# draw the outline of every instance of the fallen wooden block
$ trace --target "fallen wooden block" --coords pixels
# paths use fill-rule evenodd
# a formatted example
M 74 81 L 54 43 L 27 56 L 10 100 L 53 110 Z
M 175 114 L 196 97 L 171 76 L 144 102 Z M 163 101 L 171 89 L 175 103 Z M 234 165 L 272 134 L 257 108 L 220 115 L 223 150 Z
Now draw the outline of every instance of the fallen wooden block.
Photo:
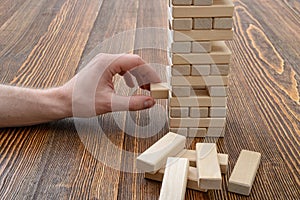
M 189 167 L 188 176 L 187 184 L 187 188 L 190 189 L 202 192 L 207 192 L 207 190 L 203 189 L 202 189 L 198 186 L 197 173 L 197 168 L 193 167 Z M 160 169 L 157 173 L 153 174 L 149 173 L 145 173 L 144 176 L 147 179 L 161 182 L 163 179 L 165 169 Z
M 156 99 L 168 99 L 169 95 L 169 90 L 170 90 L 167 83 L 151 83 L 150 86 L 151 96 Z
M 252 187 L 260 162 L 261 158 L 261 154 L 257 152 L 248 151 L 246 150 L 242 150 L 240 154 L 236 164 L 229 179 L 228 190 L 228 191 L 248 196 L 250 194 Z
M 184 200 L 186 190 L 189 167 L 189 163 L 188 159 L 184 158 L 178 158 L 168 157 L 167 162 L 163 178 L 160 194 L 159 200 Z
M 190 161 L 189 162 L 191 167 L 196 167 L 196 162 L 197 158 L 196 151 L 194 150 L 189 150 L 185 149 L 183 150 L 175 157 L 186 158 Z M 221 173 L 226 174 L 228 170 L 228 154 L 223 154 L 219 153 L 217 154 L 218 158 L 218 161 L 220 166 L 221 172 Z
M 162 168 L 165 164 L 168 157 L 174 156 L 184 149 L 186 140 L 186 137 L 170 132 L 167 134 L 159 140 L 144 152 L 140 155 L 137 158 L 137 162 L 136 164 L 138 169 L 142 170 L 144 172 L 150 172 L 152 173 L 157 171 Z
M 213 5 L 209 6 L 188 6 L 190 5 L 184 6 L 173 6 L 172 9 L 172 15 L 174 18 L 185 17 L 232 17 L 233 15 L 234 9 L 234 5 L 232 1 L 233 0 L 214 0 Z
M 207 189 L 221 189 L 222 187 L 222 179 L 221 172 L 218 159 L 217 152 L 216 144 L 212 143 L 197 143 L 196 146 L 197 160 L 196 160 L 198 175 L 198 183 L 200 188 Z

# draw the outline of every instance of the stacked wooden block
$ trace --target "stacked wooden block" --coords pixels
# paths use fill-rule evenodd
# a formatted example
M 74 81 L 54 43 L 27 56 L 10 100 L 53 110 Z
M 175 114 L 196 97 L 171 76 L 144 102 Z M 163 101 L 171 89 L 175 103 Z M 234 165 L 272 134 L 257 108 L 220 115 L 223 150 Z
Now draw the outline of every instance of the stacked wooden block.
M 232 19 L 234 7 L 232 0 L 193 0 L 169 0 L 169 17 L 170 31 L 169 38 L 170 58 L 172 74 L 171 80 L 172 92 L 169 103 L 170 121 L 170 130 L 183 135 L 193 137 L 203 137 L 210 136 L 215 137 L 224 136 L 224 131 L 226 122 L 228 79 L 231 53 L 224 41 L 229 40 L 233 38 L 233 19 Z

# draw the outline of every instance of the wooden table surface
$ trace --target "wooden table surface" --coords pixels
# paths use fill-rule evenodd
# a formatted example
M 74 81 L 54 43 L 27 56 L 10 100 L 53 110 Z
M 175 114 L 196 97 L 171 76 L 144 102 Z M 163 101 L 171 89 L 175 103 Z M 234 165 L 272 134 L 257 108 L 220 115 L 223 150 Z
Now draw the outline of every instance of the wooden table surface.
M 223 176 L 223 190 L 204 193 L 188 190 L 185 199 L 300 199 L 299 174 L 300 92 L 300 4 L 298 0 L 281 0 L 265 1 L 235 0 L 235 39 L 227 44 L 233 52 L 228 105 L 228 119 L 225 138 L 217 140 L 205 139 L 207 141 L 217 141 L 218 151 L 230 154 L 228 175 Z M 142 174 L 131 173 L 135 167 L 133 158 L 127 154 L 136 155 L 143 151 L 169 130 L 167 122 L 161 130 L 153 122 L 167 119 L 167 106 L 166 101 L 158 101 L 158 105 L 150 111 L 108 114 L 100 117 L 96 120 L 105 132 L 101 134 L 86 124 L 75 123 L 73 118 L 31 127 L 0 129 L 0 199 L 155 199 L 159 197 L 160 183 L 144 180 Z M 80 64 L 100 42 L 107 40 L 105 52 L 112 53 L 126 52 L 138 54 L 149 63 L 167 64 L 166 43 L 166 35 L 153 31 L 147 31 L 143 34 L 133 31 L 137 28 L 154 27 L 167 28 L 167 0 L 12 0 L 0 0 L 0 83 L 27 87 L 46 88 L 62 85 L 77 73 Z M 255 150 L 262 153 L 262 161 L 250 197 L 246 197 L 226 192 L 228 179 L 241 149 Z M 126 94 L 133 92 L 126 87 L 120 78 L 116 78 L 117 93 Z M 125 31 L 129 31 L 124 38 L 116 43 L 111 37 Z M 166 81 L 166 67 L 155 65 L 162 78 Z M 195 149 L 195 143 L 204 139 L 190 139 L 187 148 Z M 160 48 L 152 49 L 140 48 L 149 42 Z M 100 138 L 109 138 L 110 143 Z M 148 134 L 149 138 L 140 138 Z

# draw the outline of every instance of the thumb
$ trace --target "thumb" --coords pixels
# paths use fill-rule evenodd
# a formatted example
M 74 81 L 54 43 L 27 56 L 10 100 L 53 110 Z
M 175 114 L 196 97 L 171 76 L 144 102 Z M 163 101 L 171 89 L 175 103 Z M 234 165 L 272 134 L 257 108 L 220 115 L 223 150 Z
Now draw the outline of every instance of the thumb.
M 121 96 L 114 94 L 112 97 L 112 99 L 111 104 L 112 102 L 111 108 L 112 112 L 123 111 L 136 111 L 150 108 L 154 106 L 156 102 L 155 101 L 152 97 L 148 96 Z

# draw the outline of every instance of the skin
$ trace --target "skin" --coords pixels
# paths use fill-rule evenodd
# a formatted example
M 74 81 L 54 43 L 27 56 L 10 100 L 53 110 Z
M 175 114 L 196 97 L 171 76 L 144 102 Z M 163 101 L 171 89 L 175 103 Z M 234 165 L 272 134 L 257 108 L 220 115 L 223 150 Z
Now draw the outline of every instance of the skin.
M 99 54 L 82 70 L 78 74 L 65 84 L 60 87 L 42 90 L 0 85 L 0 127 L 10 127 L 34 125 L 71 117 L 92 117 L 110 112 L 121 111 L 136 111 L 150 108 L 155 105 L 155 100 L 149 96 L 121 96 L 115 93 L 113 82 L 113 77 L 118 74 L 124 77 L 127 85 L 130 87 L 134 87 L 133 77 L 142 89 L 149 89 L 149 83 L 156 83 L 160 82 L 160 78 L 153 69 L 144 62 L 139 56 L 126 54 L 117 55 L 107 54 Z

